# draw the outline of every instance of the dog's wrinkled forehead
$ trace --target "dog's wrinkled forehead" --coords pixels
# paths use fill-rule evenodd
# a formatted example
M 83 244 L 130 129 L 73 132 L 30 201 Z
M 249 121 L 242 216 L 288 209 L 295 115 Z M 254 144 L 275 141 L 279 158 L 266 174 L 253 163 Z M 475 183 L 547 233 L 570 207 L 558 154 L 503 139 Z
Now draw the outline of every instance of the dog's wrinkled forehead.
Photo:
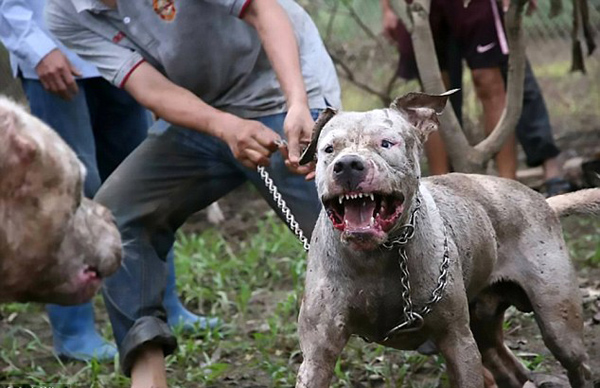
M 411 141 L 414 140 L 413 128 L 409 122 L 400 114 L 396 111 L 389 109 L 380 109 L 366 112 L 342 112 L 333 117 L 324 127 L 320 135 L 318 142 L 318 148 L 335 140 L 347 145 L 353 144 L 357 144 L 368 141 L 374 137 L 398 137 L 407 138 Z
M 324 138 L 331 136 L 341 130 L 350 139 L 359 139 L 363 134 L 369 135 L 373 129 L 396 130 L 399 135 L 414 133 L 421 143 L 425 142 L 429 133 L 437 129 L 439 122 L 436 116 L 442 113 L 449 96 L 458 90 L 453 90 L 439 95 L 433 95 L 421 93 L 409 93 L 394 100 L 389 109 L 381 109 L 362 113 L 352 112 L 336 114 L 335 110 L 328 108 L 324 110 L 316 121 L 311 142 L 304 152 L 300 160 L 300 164 L 305 164 L 313 161 L 317 152 L 317 143 L 323 144 Z M 325 136 L 326 132 L 330 135 Z

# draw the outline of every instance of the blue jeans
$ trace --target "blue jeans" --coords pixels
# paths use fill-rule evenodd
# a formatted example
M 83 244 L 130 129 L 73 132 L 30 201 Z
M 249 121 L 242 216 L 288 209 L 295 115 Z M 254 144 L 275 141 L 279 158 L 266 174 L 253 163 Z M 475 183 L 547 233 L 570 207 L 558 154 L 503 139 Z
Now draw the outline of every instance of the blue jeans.
M 178 344 L 167 324 L 162 302 L 167 273 L 166 256 L 175 239 L 175 232 L 190 215 L 206 207 L 245 182 L 250 181 L 276 212 L 281 216 L 268 191 L 257 173 L 245 167 L 235 159 L 227 145 L 217 138 L 159 121 L 149 130 L 149 136 L 109 178 L 96 196 L 96 200 L 108 207 L 114 214 L 122 236 L 124 248 L 123 264 L 117 273 L 105 280 L 103 294 L 119 350 L 122 370 L 126 375 L 130 374 L 136 351 L 142 344 L 151 343 L 162 346 L 165 355 L 172 353 Z M 276 152 L 271 159 L 270 174 L 305 233 L 309 236 L 320 210 L 320 205 L 314 183 L 305 181 L 303 176 L 291 174 L 287 169 L 280 154 Z M 256 119 L 283 136 L 284 113 Z
M 516 135 L 518 140 L 521 145 L 526 156 L 527 165 L 534 167 L 542 164 L 547 160 L 555 157 L 559 155 L 560 151 L 555 143 L 549 117 L 544 98 L 531 67 L 529 61 L 527 61 L 525 71 L 522 112 L 516 128 Z

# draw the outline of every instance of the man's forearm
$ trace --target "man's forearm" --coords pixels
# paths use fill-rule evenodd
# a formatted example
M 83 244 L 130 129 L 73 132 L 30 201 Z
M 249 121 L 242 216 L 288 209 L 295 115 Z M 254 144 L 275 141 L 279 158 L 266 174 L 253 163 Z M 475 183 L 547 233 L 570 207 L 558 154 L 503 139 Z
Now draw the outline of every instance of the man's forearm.
M 143 62 L 134 69 L 125 83 L 124 88 L 141 104 L 169 123 L 217 137 L 227 144 L 235 158 L 247 167 L 255 169 L 257 165 L 268 166 L 270 155 L 278 148 L 277 142 L 281 138 L 276 132 L 255 120 L 247 120 L 211 107 L 191 92 L 173 83 L 164 76 L 148 63 Z
M 307 95 L 301 69 L 298 45 L 289 17 L 283 8 L 274 0 L 254 0 L 250 4 L 246 13 L 242 18 L 257 29 L 265 50 L 280 83 L 288 105 L 288 109 L 295 104 L 307 104 Z
M 144 62 L 131 74 L 124 87 L 137 101 L 157 115 L 170 123 L 202 132 L 214 136 L 221 137 L 221 127 L 215 122 L 221 119 L 226 119 L 229 115 L 233 120 L 235 117 L 212 107 L 201 100 L 191 92 L 174 84 L 150 65 Z

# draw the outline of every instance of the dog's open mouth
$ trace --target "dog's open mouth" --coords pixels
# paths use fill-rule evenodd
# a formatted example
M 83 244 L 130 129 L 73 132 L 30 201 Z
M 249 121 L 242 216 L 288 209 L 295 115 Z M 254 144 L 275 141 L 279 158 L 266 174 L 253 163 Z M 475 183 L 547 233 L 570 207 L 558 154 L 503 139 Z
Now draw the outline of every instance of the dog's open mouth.
M 394 194 L 368 193 L 357 193 L 346 193 L 323 200 L 326 211 L 335 228 L 343 232 L 350 233 L 368 233 L 379 234 L 382 232 L 386 233 L 394 226 L 403 211 L 404 199 L 404 195 L 400 193 Z
M 102 275 L 100 271 L 97 267 L 88 265 L 86 265 L 83 270 L 83 275 L 85 278 L 92 279 L 96 279 L 100 280 L 102 279 Z

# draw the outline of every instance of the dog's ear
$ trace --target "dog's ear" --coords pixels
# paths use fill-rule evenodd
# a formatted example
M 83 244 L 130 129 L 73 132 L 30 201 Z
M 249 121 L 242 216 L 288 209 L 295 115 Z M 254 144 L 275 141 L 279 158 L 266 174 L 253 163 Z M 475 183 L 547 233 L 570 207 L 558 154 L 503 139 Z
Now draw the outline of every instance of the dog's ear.
M 327 123 L 337 112 L 334 108 L 327 107 L 319 116 L 316 121 L 313 130 L 311 141 L 307 148 L 303 152 L 299 162 L 300 165 L 304 165 L 314 160 L 316 155 L 317 147 L 318 142 L 320 134 L 323 128 Z
M 392 103 L 390 108 L 400 112 L 413 126 L 417 128 L 419 139 L 423 142 L 427 139 L 428 135 L 439 127 L 439 122 L 437 115 L 442 113 L 447 103 L 448 97 L 458 91 L 458 89 L 454 89 L 439 95 L 433 95 L 413 92 L 397 98 Z
M 18 131 L 22 124 L 17 114 L 13 111 L 4 107 L 0 107 L 0 141 L 7 146 L 5 158 L 1 158 L 0 168 L 11 168 L 19 166 L 24 166 L 32 162 L 36 154 L 37 148 L 33 140 L 29 139 Z

